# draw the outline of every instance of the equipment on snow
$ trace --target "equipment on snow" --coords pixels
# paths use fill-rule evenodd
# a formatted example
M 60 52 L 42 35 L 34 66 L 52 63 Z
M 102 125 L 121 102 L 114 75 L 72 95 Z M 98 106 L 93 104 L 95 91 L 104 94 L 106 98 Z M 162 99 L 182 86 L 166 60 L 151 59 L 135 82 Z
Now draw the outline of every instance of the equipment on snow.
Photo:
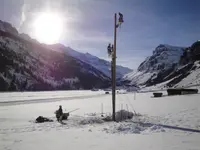
M 52 122 L 54 121 L 50 119 L 42 116 L 40 116 L 36 118 L 35 123 L 41 123 L 48 122 Z

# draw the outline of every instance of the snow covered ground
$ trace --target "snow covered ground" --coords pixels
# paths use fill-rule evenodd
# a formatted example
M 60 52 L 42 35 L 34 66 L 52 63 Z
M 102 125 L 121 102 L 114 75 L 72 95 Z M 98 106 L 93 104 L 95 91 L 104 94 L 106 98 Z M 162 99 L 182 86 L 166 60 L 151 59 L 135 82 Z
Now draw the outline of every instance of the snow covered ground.
M 111 112 L 111 95 L 106 95 L 98 91 L 92 92 L 88 91 L 82 92 L 81 91 L 77 98 L 73 92 L 78 93 L 80 91 L 72 91 L 71 96 L 75 99 L 67 99 L 71 93 L 60 91 L 60 93 L 54 92 L 20 93 L 0 93 L 0 97 L 3 102 L 8 101 L 13 101 L 8 105 L 0 105 L 0 150 L 35 150 L 74 149 L 79 149 L 84 150 L 88 149 L 97 150 L 107 150 L 114 149 L 119 150 L 123 149 L 128 150 L 190 150 L 199 150 L 200 144 L 200 133 L 195 133 L 164 128 L 159 126 L 142 126 L 132 122 L 146 122 L 196 129 L 200 130 L 200 94 L 191 95 L 163 97 L 161 98 L 152 98 L 152 93 L 137 93 L 135 96 L 133 93 L 121 94 L 117 94 L 117 102 L 116 104 L 117 110 L 124 109 L 131 111 L 135 110 L 136 112 L 141 114 L 141 116 L 134 116 L 132 120 L 117 123 L 109 122 L 105 122 L 99 117 L 103 107 L 103 112 L 107 113 Z M 62 125 L 55 121 L 48 123 L 35 124 L 33 121 L 40 115 L 51 118 L 55 120 L 54 112 L 61 104 L 65 112 L 78 108 L 81 108 L 70 115 L 69 120 L 65 121 L 66 125 Z M 60 101 L 52 101 L 44 104 L 42 99 L 41 103 L 32 103 L 29 98 L 29 94 L 36 100 L 41 98 L 48 99 L 60 97 Z M 28 100 L 26 104 L 21 105 L 17 105 L 13 100 L 18 97 L 20 99 L 23 95 L 27 95 L 21 100 L 25 101 Z
M 54 92 L 50 91 L 44 92 L 12 92 L 8 93 L 6 92 L 0 93 L 0 105 L 6 105 L 10 104 L 11 105 L 15 103 L 15 104 L 28 103 L 37 103 L 53 101 L 59 101 L 65 99 L 65 100 L 76 99 L 86 97 L 92 97 L 99 96 L 104 94 L 104 91 L 93 92 L 89 90 L 82 90 L 78 91 L 74 90 L 75 91 L 58 91 Z

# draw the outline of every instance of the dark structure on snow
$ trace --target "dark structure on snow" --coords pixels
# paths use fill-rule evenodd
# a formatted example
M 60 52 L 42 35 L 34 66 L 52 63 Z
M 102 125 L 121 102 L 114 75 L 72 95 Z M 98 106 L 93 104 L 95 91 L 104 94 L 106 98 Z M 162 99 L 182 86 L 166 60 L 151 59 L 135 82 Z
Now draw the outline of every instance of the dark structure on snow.
M 167 89 L 168 96 L 169 95 L 177 95 L 190 94 L 197 94 L 198 93 L 198 89 L 185 89 L 182 88 L 178 89 Z
M 163 93 L 153 93 L 154 97 L 162 97 Z
M 49 122 L 53 122 L 53 120 L 42 116 L 40 116 L 36 118 L 35 123 L 40 123 Z

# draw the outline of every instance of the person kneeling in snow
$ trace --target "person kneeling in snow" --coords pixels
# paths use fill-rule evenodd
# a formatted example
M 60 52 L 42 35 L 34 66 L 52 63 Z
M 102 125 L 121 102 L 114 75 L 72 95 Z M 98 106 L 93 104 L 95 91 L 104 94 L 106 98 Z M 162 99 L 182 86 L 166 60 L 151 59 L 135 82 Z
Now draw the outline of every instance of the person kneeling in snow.
M 60 104 L 59 109 L 54 113 L 56 113 L 56 117 L 58 122 L 61 122 L 63 117 L 63 113 L 62 106 Z

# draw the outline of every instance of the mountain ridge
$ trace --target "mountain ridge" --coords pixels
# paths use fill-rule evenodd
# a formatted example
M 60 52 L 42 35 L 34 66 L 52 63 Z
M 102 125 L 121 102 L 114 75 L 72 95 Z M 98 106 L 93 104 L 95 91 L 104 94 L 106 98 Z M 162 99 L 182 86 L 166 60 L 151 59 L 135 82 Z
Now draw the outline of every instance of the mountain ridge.
M 98 69 L 103 72 L 103 73 L 109 77 L 111 77 L 111 70 L 110 72 L 111 67 L 111 63 L 98 57 L 91 54 L 87 52 L 88 53 L 83 53 L 76 51 L 70 47 L 65 47 L 64 45 L 60 44 L 53 44 L 55 45 L 50 45 L 50 47 L 60 51 L 66 53 L 71 56 L 79 59 L 86 63 L 90 64 L 91 65 L 97 69 Z M 116 72 L 117 78 L 122 78 L 123 76 L 124 75 L 132 71 L 132 70 L 127 67 L 123 67 L 118 65 L 116 67 Z
M 73 49 L 69 46 L 66 46 L 60 43 L 52 44 L 53 45 L 48 44 L 40 43 L 35 39 L 31 38 L 28 34 L 22 33 L 19 34 L 17 30 L 10 24 L 6 22 L 1 21 L 0 24 L 1 27 L 0 30 L 3 31 L 7 32 L 11 34 L 13 33 L 13 30 L 15 30 L 14 35 L 15 35 L 22 39 L 26 41 L 31 42 L 38 44 L 39 44 L 45 48 L 51 49 L 51 50 L 64 52 L 67 54 L 72 56 L 73 57 L 91 65 L 95 68 L 100 70 L 102 72 L 109 77 L 111 77 L 111 64 L 110 62 L 93 55 L 87 52 L 88 53 L 82 53 Z M 122 67 L 124 66 L 117 65 L 116 68 L 116 77 L 118 78 L 122 78 L 123 76 L 124 75 L 132 71 L 132 70 L 127 67 Z
M 152 52 L 152 56 L 147 57 L 139 66 L 137 70 L 124 76 L 123 79 L 131 81 L 130 84 L 143 85 L 150 81 L 155 79 L 159 73 L 170 70 L 170 69 L 175 67 L 175 66 L 179 61 L 180 56 L 183 54 L 184 48 L 180 47 L 177 47 L 169 45 L 164 44 L 160 44 L 160 45 L 156 47 L 154 51 Z
M 136 71 L 128 74 L 123 77 L 123 81 L 131 85 L 136 85 L 140 87 L 140 88 L 151 89 L 159 88 L 176 87 L 187 87 L 193 85 L 200 84 L 200 80 L 196 78 L 200 76 L 200 70 L 199 72 L 200 64 L 200 41 L 198 41 L 194 43 L 189 47 L 181 47 L 173 46 L 166 44 L 161 44 L 157 47 L 155 49 L 152 53 L 152 56 L 147 57 L 140 65 Z
M 16 29 L 9 24 L 1 21 L 0 24 L 0 54 L 1 58 L 0 73 L 0 80 L 1 86 L 0 90 L 3 91 L 34 90 L 48 90 L 71 89 L 84 89 L 99 88 L 108 87 L 110 84 L 110 78 L 102 72 L 96 68 L 89 64 L 82 61 L 81 60 L 61 52 L 53 50 L 52 48 L 48 48 L 46 44 L 42 44 L 36 41 L 25 34 L 19 34 Z M 12 30 L 16 30 L 16 32 L 12 33 Z

